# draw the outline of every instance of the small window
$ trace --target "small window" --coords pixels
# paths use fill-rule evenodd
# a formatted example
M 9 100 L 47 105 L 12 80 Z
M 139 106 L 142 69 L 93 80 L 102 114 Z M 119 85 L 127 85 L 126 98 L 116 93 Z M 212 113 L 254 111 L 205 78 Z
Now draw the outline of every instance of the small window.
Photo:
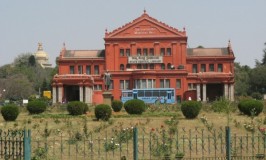
M 143 64 L 143 69 L 147 69 L 148 68 L 148 64 Z
M 199 72 L 198 71 L 197 68 L 197 64 L 193 64 L 192 68 L 192 72 L 195 73 Z
M 120 49 L 120 56 L 124 56 L 124 49 Z
M 74 74 L 74 66 L 70 66 L 70 74 Z
M 201 72 L 206 72 L 206 64 L 201 64 Z
M 148 55 L 148 50 L 149 49 L 145 48 L 143 50 L 143 55 L 146 56 Z
M 168 56 L 172 55 L 171 50 L 171 48 L 167 48 L 167 56 Z
M 165 48 L 161 48 L 160 52 L 161 50 L 160 55 L 163 56 L 165 55 Z
M 170 79 L 160 79 L 160 88 L 170 88 Z
M 181 89 L 181 79 L 176 79 L 176 87 L 177 89 Z
M 130 56 L 130 49 L 126 49 L 126 56 Z
M 94 90 L 102 90 L 102 85 L 96 84 L 98 85 L 94 85 Z
M 154 64 L 150 64 L 150 69 L 154 69 Z
M 90 75 L 91 73 L 91 66 L 89 65 L 90 66 L 86 66 L 86 74 Z
M 152 48 L 149 49 L 149 54 L 150 56 L 154 56 L 154 49 Z
M 164 70 L 165 70 L 165 64 L 163 62 L 161 65 L 161 69 Z
M 120 64 L 120 70 L 123 71 L 124 71 L 124 64 Z
M 218 64 L 218 72 L 223 72 L 223 64 Z
M 99 75 L 99 67 L 100 66 L 96 65 L 94 67 L 94 73 L 95 75 Z
M 78 67 L 78 72 L 79 74 L 83 74 L 83 67 L 84 66 L 80 65 Z
M 167 69 L 170 70 L 171 68 L 171 64 L 169 62 L 167 65 Z
M 124 80 L 120 80 L 120 89 L 122 89 L 123 91 L 124 87 Z
M 214 64 L 209 64 L 209 70 L 210 72 L 214 72 Z
M 139 47 L 137 50 L 137 56 L 141 56 L 141 49 Z
M 142 65 L 141 64 L 137 64 L 137 69 L 141 69 L 142 67 Z
M 127 64 L 126 67 L 128 69 L 131 67 L 130 64 Z

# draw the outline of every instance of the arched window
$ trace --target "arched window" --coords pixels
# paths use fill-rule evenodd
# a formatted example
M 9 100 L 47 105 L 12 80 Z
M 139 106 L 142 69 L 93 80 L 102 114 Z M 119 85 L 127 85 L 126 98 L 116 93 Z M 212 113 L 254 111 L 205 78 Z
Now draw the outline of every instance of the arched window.
M 161 65 L 161 69 L 164 70 L 165 70 L 165 64 L 163 62 Z
M 120 70 L 123 71 L 124 69 L 124 65 L 122 64 L 120 64 Z
M 171 70 L 169 69 L 171 69 L 171 64 L 169 62 L 167 65 L 167 69 Z

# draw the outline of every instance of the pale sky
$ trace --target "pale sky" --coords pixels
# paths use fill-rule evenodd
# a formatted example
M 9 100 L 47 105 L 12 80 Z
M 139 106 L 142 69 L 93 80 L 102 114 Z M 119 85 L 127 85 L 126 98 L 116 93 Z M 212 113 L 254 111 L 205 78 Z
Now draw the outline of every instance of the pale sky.
M 13 62 L 14 58 L 23 53 L 29 52 L 34 53 L 37 49 L 38 42 L 42 42 L 44 50 L 49 54 L 50 62 L 54 65 L 55 59 L 59 54 L 64 42 L 67 49 L 73 50 L 104 49 L 104 37 L 105 29 L 111 31 L 127 23 L 140 16 L 143 13 L 144 7 L 150 16 L 171 26 L 180 30 L 186 27 L 188 39 L 188 47 L 193 48 L 201 45 L 207 48 L 227 47 L 229 39 L 231 43 L 237 61 L 242 65 L 255 66 L 255 59 L 262 60 L 264 45 L 266 41 L 266 0 L 176 0 L 93 0 L 95 1 L 87 0 L 2 0 L 0 3 L 0 66 Z

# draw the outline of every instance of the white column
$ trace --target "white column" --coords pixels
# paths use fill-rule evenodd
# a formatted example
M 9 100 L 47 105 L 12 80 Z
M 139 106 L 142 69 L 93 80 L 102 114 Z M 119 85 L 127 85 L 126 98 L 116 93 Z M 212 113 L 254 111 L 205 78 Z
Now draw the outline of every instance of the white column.
M 53 104 L 57 103 L 57 99 L 56 86 L 53 86 L 52 95 L 53 93 Z
M 92 97 L 90 90 L 90 89 L 87 85 L 85 88 L 85 103 L 88 103 L 86 104 L 91 103 L 91 95 Z
M 80 101 L 83 102 L 83 86 L 80 86 L 79 89 L 79 93 Z
M 230 101 L 234 101 L 234 84 L 230 84 Z
M 224 95 L 225 99 L 229 99 L 228 92 L 228 84 L 224 84 Z
M 197 101 L 200 101 L 201 96 L 200 85 L 201 84 L 197 84 L 196 88 L 197 96 Z
M 206 84 L 203 84 L 203 102 L 206 102 Z
M 63 88 L 64 87 L 60 86 L 58 88 L 58 102 L 62 103 L 62 99 L 63 93 L 62 94 L 63 90 Z
M 93 89 L 91 88 L 89 88 L 90 96 L 90 101 L 92 104 L 93 100 Z

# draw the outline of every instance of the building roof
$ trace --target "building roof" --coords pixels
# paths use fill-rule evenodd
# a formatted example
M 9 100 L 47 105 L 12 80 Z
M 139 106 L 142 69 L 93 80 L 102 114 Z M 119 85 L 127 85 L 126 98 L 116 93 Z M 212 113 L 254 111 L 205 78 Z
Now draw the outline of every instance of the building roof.
M 105 50 L 66 50 L 64 54 L 63 53 L 63 58 L 101 58 L 105 56 Z
M 190 56 L 226 56 L 230 55 L 230 52 L 228 48 L 188 48 L 187 51 L 187 55 Z
M 140 35 L 145 36 L 149 36 L 149 37 L 161 35 L 161 36 L 172 35 L 170 36 L 186 37 L 186 32 L 184 27 L 183 30 L 184 31 L 180 31 L 176 28 L 170 26 L 150 16 L 146 13 L 145 9 L 144 12 L 141 16 L 126 24 L 108 33 L 106 29 L 105 38 L 115 38 L 113 37 L 119 38 L 124 36 L 139 37 Z

